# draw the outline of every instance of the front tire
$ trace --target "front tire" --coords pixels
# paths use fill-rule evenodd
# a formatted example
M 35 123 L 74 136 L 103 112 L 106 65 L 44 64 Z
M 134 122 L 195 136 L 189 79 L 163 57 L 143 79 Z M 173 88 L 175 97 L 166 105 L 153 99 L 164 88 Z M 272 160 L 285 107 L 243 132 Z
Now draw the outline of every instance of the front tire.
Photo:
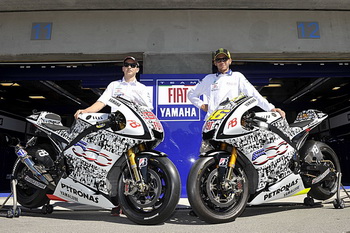
M 248 200 L 249 195 L 248 184 L 248 179 L 244 170 L 237 164 L 233 171 L 233 177 L 229 182 L 231 187 L 227 190 L 223 191 L 218 187 L 217 176 L 218 173 L 217 168 L 217 164 L 214 158 L 210 157 L 198 159 L 192 167 L 187 180 L 187 192 L 189 201 L 193 210 L 200 219 L 208 223 L 221 223 L 234 221 L 244 210 Z
M 165 157 L 155 157 L 149 159 L 148 168 L 148 184 L 149 188 L 147 192 L 142 193 L 138 190 L 134 193 L 125 195 L 126 189 L 131 189 L 125 181 L 131 179 L 129 170 L 127 166 L 124 168 L 123 173 L 119 178 L 118 187 L 118 197 L 124 214 L 131 220 L 139 224 L 148 225 L 152 225 L 162 223 L 168 219 L 176 208 L 180 197 L 181 189 L 180 177 L 178 171 L 175 166 L 171 161 L 171 160 Z

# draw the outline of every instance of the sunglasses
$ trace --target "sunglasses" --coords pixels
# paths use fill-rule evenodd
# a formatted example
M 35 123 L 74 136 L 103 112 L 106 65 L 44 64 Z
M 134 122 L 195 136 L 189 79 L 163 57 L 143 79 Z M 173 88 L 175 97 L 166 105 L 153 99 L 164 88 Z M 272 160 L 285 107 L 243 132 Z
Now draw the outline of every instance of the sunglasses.
M 134 63 L 124 63 L 123 66 L 125 67 L 129 67 L 130 66 L 132 68 L 138 67 L 138 65 Z
M 218 63 L 221 62 L 225 62 L 230 58 L 224 57 L 226 58 L 217 58 L 214 60 Z

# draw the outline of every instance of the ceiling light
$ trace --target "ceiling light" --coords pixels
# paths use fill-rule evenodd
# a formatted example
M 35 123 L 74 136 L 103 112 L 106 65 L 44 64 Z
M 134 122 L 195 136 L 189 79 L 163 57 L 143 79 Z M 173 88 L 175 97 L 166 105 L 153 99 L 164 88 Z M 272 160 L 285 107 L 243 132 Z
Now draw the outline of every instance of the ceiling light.
M 47 99 L 43 96 L 29 96 L 30 99 Z
M 318 100 L 316 99 L 311 99 L 310 102 L 314 102 Z
M 338 87 L 333 87 L 332 90 L 335 90 L 333 91 L 340 89 L 342 87 L 336 86 Z
M 283 85 L 276 83 L 272 83 L 270 84 L 269 84 L 263 87 L 280 87 Z
M 1 86 L 21 86 L 19 84 L 15 83 L 7 82 L 9 83 L 5 82 L 7 83 L 3 82 L 5 83 L 0 83 Z

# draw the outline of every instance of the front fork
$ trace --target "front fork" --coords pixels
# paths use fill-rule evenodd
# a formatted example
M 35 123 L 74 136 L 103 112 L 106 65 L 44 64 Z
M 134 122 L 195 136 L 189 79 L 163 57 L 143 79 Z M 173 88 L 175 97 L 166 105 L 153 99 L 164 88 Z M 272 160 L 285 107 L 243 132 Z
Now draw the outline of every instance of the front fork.
M 131 172 L 135 182 L 138 186 L 140 191 L 142 192 L 146 190 L 146 185 L 148 181 L 148 175 L 147 177 L 148 169 L 148 158 L 147 156 L 139 157 L 137 159 L 135 152 L 135 148 L 130 148 L 127 152 L 128 160 L 131 170 Z M 141 144 L 137 147 L 140 152 L 145 150 L 145 144 Z
M 233 147 L 231 153 L 230 159 L 228 165 L 228 171 L 226 177 L 226 179 L 231 179 L 233 175 L 233 170 L 235 167 L 237 159 L 237 151 L 235 147 Z
M 218 169 L 219 174 L 218 179 L 220 186 L 224 188 L 226 185 L 227 181 L 231 180 L 233 177 L 233 172 L 236 165 L 237 157 L 238 156 L 237 151 L 235 147 L 232 147 L 231 153 L 232 154 L 228 157 L 219 158 L 219 171 Z M 222 143 L 220 146 L 220 150 L 226 151 L 228 146 L 226 143 Z

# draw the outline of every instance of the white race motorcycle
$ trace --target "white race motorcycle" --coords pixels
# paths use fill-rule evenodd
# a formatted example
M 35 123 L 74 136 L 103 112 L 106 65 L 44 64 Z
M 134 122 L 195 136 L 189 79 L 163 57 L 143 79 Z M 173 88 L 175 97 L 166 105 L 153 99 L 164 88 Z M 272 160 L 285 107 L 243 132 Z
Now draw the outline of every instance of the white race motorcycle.
M 111 114 L 99 113 L 82 113 L 70 128 L 63 126 L 59 115 L 48 112 L 37 112 L 26 118 L 37 128 L 37 133 L 44 134 L 46 138 L 34 136 L 23 146 L 19 143 L 14 143 L 16 153 L 19 157 L 14 165 L 12 177 L 17 180 L 16 191 L 18 201 L 23 207 L 34 208 L 42 206 L 45 213 L 51 213 L 53 207 L 49 204 L 49 197 L 101 207 L 107 209 L 112 209 L 121 205 L 123 213 L 134 222 L 141 224 L 156 224 L 161 223 L 168 219 L 175 209 L 180 198 L 181 188 L 179 173 L 174 165 L 166 154 L 153 150 L 163 139 L 164 135 L 162 125 L 155 115 L 149 109 L 122 98 L 110 98 L 109 105 L 117 107 L 117 111 Z
M 294 123 L 290 124 L 277 113 L 273 112 L 250 112 L 248 111 L 258 104 L 256 98 L 243 96 L 234 101 L 226 100 L 212 113 L 203 126 L 203 141 L 202 148 L 205 152 L 201 154 L 199 158 L 192 167 L 187 179 L 187 190 L 189 201 L 196 215 L 201 219 L 209 223 L 219 223 L 232 221 L 243 212 L 247 204 L 256 205 L 293 195 L 307 188 L 311 188 L 308 193 L 308 197 L 304 199 L 305 204 L 313 204 L 313 198 L 321 200 L 329 199 L 339 190 L 340 180 L 340 164 L 335 152 L 327 145 L 321 142 L 312 140 L 306 141 L 309 131 L 325 119 L 327 115 L 316 110 L 309 110 L 299 113 Z M 339 197 L 336 204 L 341 205 Z

